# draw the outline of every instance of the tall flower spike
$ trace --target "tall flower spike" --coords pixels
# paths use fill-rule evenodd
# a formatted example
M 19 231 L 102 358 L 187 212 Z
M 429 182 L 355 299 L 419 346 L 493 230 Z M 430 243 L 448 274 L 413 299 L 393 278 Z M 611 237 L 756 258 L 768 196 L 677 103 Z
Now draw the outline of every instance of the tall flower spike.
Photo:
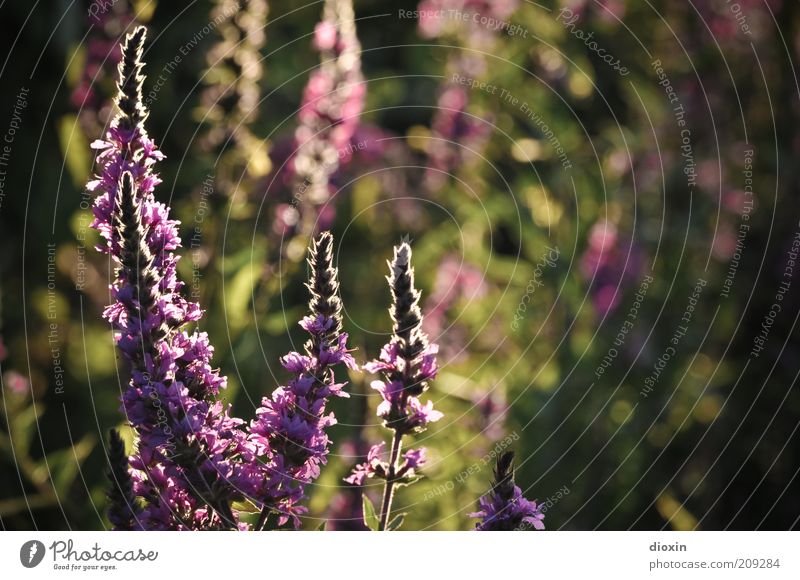
M 322 20 L 315 28 L 314 43 L 321 55 L 320 68 L 313 72 L 304 90 L 303 101 L 298 116 L 300 123 L 295 133 L 297 152 L 293 162 L 298 181 L 297 188 L 311 205 L 324 203 L 329 197 L 329 180 L 341 162 L 349 159 L 349 152 L 344 150 L 358 125 L 363 108 L 366 89 L 361 71 L 361 47 L 356 34 L 355 18 L 352 0 L 325 0 Z
M 341 314 L 342 306 L 339 294 L 338 269 L 333 266 L 333 236 L 328 232 L 323 232 L 312 243 L 308 263 L 311 271 L 310 280 L 306 285 L 311 295 L 309 303 L 309 309 L 313 316 L 326 318 L 331 321 L 331 328 L 321 335 L 327 343 L 333 337 L 338 336 L 342 330 L 342 319 Z M 320 344 L 314 344 L 315 349 L 319 348 Z
M 337 270 L 333 266 L 333 239 L 330 233 L 324 232 L 312 243 L 309 260 L 311 275 L 307 286 L 311 293 L 310 314 L 299 323 L 311 335 L 305 346 L 305 354 L 290 352 L 280 360 L 282 365 L 294 375 L 287 385 L 276 388 L 271 397 L 265 397 L 251 426 L 251 439 L 255 445 L 263 445 L 271 454 L 267 462 L 271 477 L 260 493 L 254 495 L 260 498 L 262 510 L 256 529 L 260 529 L 268 520 L 269 514 L 277 514 L 279 526 L 290 520 L 296 528 L 300 525 L 299 516 L 307 510 L 300 503 L 305 497 L 305 487 L 319 476 L 321 465 L 326 463 L 330 443 L 326 429 L 336 423 L 334 415 L 326 411 L 326 404 L 331 397 L 349 397 L 342 389 L 344 385 L 335 382 L 333 367 L 341 363 L 355 370 L 355 362 L 346 347 L 347 334 L 341 332 L 341 306 Z
M 207 68 L 202 78 L 203 88 L 200 98 L 200 106 L 196 112 L 205 126 L 198 141 L 202 151 L 213 156 L 217 188 L 230 198 L 237 192 L 249 192 L 257 189 L 256 181 L 271 170 L 267 142 L 253 133 L 253 122 L 258 115 L 261 98 L 260 86 L 264 68 L 261 50 L 265 43 L 269 8 L 267 0 L 214 0 L 209 20 L 216 23 L 217 41 L 206 53 Z
M 140 74 L 144 65 L 142 61 L 144 40 L 146 36 L 146 28 L 140 25 L 127 37 L 122 49 L 122 59 L 118 65 L 119 79 L 117 84 L 118 90 L 117 104 L 123 115 L 119 122 L 124 128 L 131 129 L 136 126 L 141 126 L 149 115 L 143 105 L 142 88 L 144 77 Z
M 137 436 L 136 452 L 130 458 L 133 495 L 143 500 L 140 521 L 144 529 L 211 529 L 244 527 L 229 505 L 244 496 L 238 477 L 246 467 L 253 479 L 267 479 L 267 469 L 259 462 L 251 464 L 258 449 L 249 440 L 242 421 L 229 416 L 229 409 L 215 398 L 227 382 L 211 365 L 213 350 L 205 333 L 185 330 L 185 324 L 199 320 L 202 315 L 199 305 L 184 298 L 184 285 L 177 275 L 179 241 L 177 221 L 170 219 L 170 208 L 154 199 L 153 189 L 160 181 L 152 166 L 164 157 L 148 137 L 143 123 L 148 114 L 142 103 L 142 51 L 146 30 L 140 26 L 128 36 L 122 48 L 117 101 L 119 111 L 102 140 L 94 141 L 100 173 L 86 187 L 97 194 L 93 208 L 94 226 L 105 240 L 97 248 L 110 255 L 117 264 L 110 289 L 113 301 L 103 312 L 114 331 L 115 342 L 124 359 L 131 364 L 131 376 L 122 392 L 122 408 Z
M 346 481 L 361 486 L 367 478 L 375 477 L 385 480 L 378 530 L 387 530 L 395 486 L 414 482 L 417 470 L 426 462 L 426 450 L 422 448 L 408 450 L 401 458 L 402 440 L 406 434 L 424 431 L 429 423 L 437 421 L 443 416 L 441 412 L 434 410 L 431 401 L 423 405 L 418 399 L 437 372 L 436 354 L 439 346 L 428 342 L 427 336 L 422 330 L 423 316 L 419 307 L 420 293 L 415 287 L 414 270 L 411 264 L 412 252 L 408 243 L 404 242 L 394 248 L 394 258 L 388 263 L 390 272 L 387 277 L 392 297 L 390 312 L 393 323 L 393 335 L 389 343 L 384 346 L 378 359 L 364 365 L 365 371 L 383 374 L 382 379 L 373 381 L 371 386 L 380 393 L 383 399 L 377 410 L 378 416 L 384 419 L 384 426 L 393 431 L 388 463 L 382 460 L 384 441 L 371 447 L 365 463 L 357 465 Z
M 476 529 L 480 531 L 512 531 L 525 529 L 526 525 L 538 530 L 544 530 L 544 515 L 535 501 L 530 501 L 524 498 L 520 489 L 515 483 L 513 466 L 514 454 L 510 451 L 503 454 L 498 458 L 494 474 L 494 479 L 491 491 L 479 499 L 480 510 L 469 515 L 474 518 L 481 518 L 482 522 L 477 524 Z
M 427 335 L 422 330 L 423 318 L 419 305 L 421 294 L 415 287 L 414 270 L 411 264 L 412 250 L 408 243 L 404 242 L 394 248 L 394 258 L 388 263 L 390 274 L 387 278 L 392 297 L 390 312 L 393 322 L 393 337 L 381 352 L 380 359 L 367 364 L 364 368 L 370 372 L 383 373 L 386 379 L 372 382 L 372 388 L 380 393 L 384 400 L 378 408 L 378 415 L 384 418 L 387 427 L 399 432 L 401 436 L 406 433 L 424 430 L 428 423 L 438 420 L 442 415 L 438 411 L 434 411 L 430 402 L 424 405 L 417 398 L 427 389 L 428 383 L 437 373 L 436 355 L 439 346 L 429 343 Z
M 390 287 L 393 300 L 390 311 L 394 325 L 393 330 L 398 342 L 400 356 L 411 361 L 420 355 L 428 345 L 427 336 L 421 330 L 423 319 L 419 306 L 420 292 L 415 288 L 414 271 L 410 261 L 412 252 L 408 243 L 404 242 L 394 249 L 394 258 L 389 264 L 391 274 L 387 277 Z M 405 386 L 410 395 L 420 395 L 425 386 L 424 382 Z
M 138 528 L 139 506 L 133 494 L 132 481 L 129 471 L 129 465 L 124 443 L 120 435 L 115 429 L 109 431 L 109 442 L 108 455 L 109 467 L 107 474 L 109 481 L 108 499 L 109 503 L 108 516 L 115 530 L 133 530 Z

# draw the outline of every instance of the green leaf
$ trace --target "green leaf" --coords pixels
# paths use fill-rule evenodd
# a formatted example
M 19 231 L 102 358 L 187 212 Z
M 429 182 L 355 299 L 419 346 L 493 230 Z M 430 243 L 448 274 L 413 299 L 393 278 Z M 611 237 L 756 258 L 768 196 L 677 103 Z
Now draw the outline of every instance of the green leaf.
M 325 531 L 325 528 L 327 524 L 327 521 L 323 521 L 316 529 L 315 531 Z
M 405 513 L 403 513 L 396 516 L 388 523 L 387 528 L 388 531 L 393 531 L 399 529 L 402 524 L 404 523 Z
M 237 270 L 226 272 L 225 289 L 224 296 L 226 319 L 229 328 L 235 331 L 240 330 L 250 319 L 251 313 L 249 309 L 255 288 L 259 280 L 259 265 L 263 260 L 263 255 L 258 247 L 236 255 L 232 260 L 241 263 Z
M 362 494 L 364 524 L 372 531 L 378 531 L 379 527 L 379 519 L 372 503 L 368 496 L 366 494 Z
M 78 115 L 68 114 L 63 116 L 58 120 L 57 127 L 59 139 L 66 166 L 76 189 L 82 190 L 86 177 L 90 173 L 92 162 L 89 145 L 78 123 Z
M 31 479 L 41 485 L 52 478 L 52 482 L 59 495 L 63 495 L 74 482 L 84 461 L 96 444 L 96 437 L 92 434 L 88 434 L 71 447 L 66 447 L 57 451 L 52 452 L 47 455 L 47 460 L 39 463 L 31 475 Z

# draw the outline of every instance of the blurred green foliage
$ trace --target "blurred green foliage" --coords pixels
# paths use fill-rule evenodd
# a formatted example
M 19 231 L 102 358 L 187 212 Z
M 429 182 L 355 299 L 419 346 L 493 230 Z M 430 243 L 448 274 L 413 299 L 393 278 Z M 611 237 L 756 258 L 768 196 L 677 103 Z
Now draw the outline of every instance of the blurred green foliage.
M 390 328 L 385 261 L 405 234 L 412 238 L 418 281 L 425 296 L 433 295 L 442 263 L 449 255 L 481 273 L 481 293 L 460 295 L 447 310 L 439 341 L 448 355 L 430 395 L 445 417 L 420 439 L 432 456 L 421 483 L 398 492 L 396 509 L 407 513 L 403 529 L 468 529 L 476 498 L 489 487 L 492 451 L 505 436 L 514 436 L 520 485 L 529 497 L 553 501 L 545 520 L 550 529 L 785 528 L 796 526 L 800 503 L 790 488 L 798 466 L 787 450 L 797 445 L 798 294 L 795 280 L 760 358 L 748 356 L 782 277 L 788 245 L 799 225 L 796 209 L 798 96 L 795 82 L 798 30 L 797 3 L 771 2 L 776 18 L 753 4 L 754 42 L 730 28 L 723 2 L 613 2 L 619 21 L 598 3 L 588 2 L 578 25 L 626 64 L 629 76 L 616 74 L 558 19 L 559 2 L 523 3 L 511 18 L 527 35 L 500 35 L 475 78 L 504 90 L 542 115 L 567 153 L 573 168 L 566 172 L 544 134 L 519 106 L 481 89 L 469 89 L 469 112 L 495 124 L 484 150 L 456 168 L 455 177 L 436 191 L 422 186 L 436 99 L 452 58 L 475 51 L 456 38 L 421 39 L 415 19 L 397 18 L 397 9 L 415 10 L 414 3 L 355 2 L 368 92 L 364 121 L 398 137 L 415 169 L 389 165 L 352 170 L 336 198 L 336 237 L 347 329 L 362 361 L 375 357 Z M 2 207 L 2 335 L 9 353 L 1 369 L 15 369 L 30 380 L 31 388 L 18 394 L 3 383 L 0 448 L 0 520 L 5 529 L 91 529 L 104 527 L 104 433 L 122 422 L 117 398 L 127 379 L 100 314 L 108 299 L 109 262 L 92 249 L 95 238 L 80 194 L 92 166 L 88 143 L 102 135 L 87 133 L 69 99 L 85 59 L 85 12 L 75 4 L 51 1 L 48 8 L 6 3 L 0 9 L 5 51 L 2 131 L 20 86 L 32 89 L 12 154 Z M 211 195 L 198 254 L 186 247 L 180 273 L 189 281 L 199 260 L 201 300 L 218 363 L 230 380 L 225 396 L 240 416 L 251 417 L 261 398 L 286 378 L 277 358 L 303 339 L 296 326 L 306 303 L 301 252 L 276 281 L 263 266 L 273 253 L 271 200 L 263 186 Z M 222 170 L 198 147 L 198 109 L 205 52 L 215 40 L 203 37 L 168 77 L 151 107 L 148 128 L 166 155 L 158 194 L 182 220 L 188 241 L 198 216 L 200 181 Z M 272 147 L 292 133 L 303 86 L 317 59 L 310 37 L 322 6 L 270 1 L 259 116 L 248 128 Z M 607 219 L 635 240 L 645 263 L 636 280 L 623 285 L 620 305 L 606 314 L 593 306 L 591 286 L 580 266 L 594 223 Z M 324 518 L 355 459 L 341 444 L 380 437 L 368 376 L 352 375 L 352 399 L 335 401 L 334 453 L 311 497 L 312 517 Z M 210 17 L 207 3 L 137 2 L 152 32 L 146 58 L 150 84 Z M 738 231 L 740 216 L 726 207 L 726 196 L 742 189 L 743 150 L 753 148 L 757 204 L 731 294 L 721 295 L 732 255 L 719 247 Z M 687 110 L 700 184 L 689 192 L 674 114 L 652 68 L 659 59 Z M 639 393 L 670 340 L 698 277 L 708 280 L 687 334 L 649 397 Z M 595 373 L 610 351 L 645 273 L 654 279 L 623 348 L 601 377 Z M 518 329 L 511 329 L 515 314 L 546 248 L 558 247 L 560 260 L 544 270 Z M 489 395 L 508 402 L 508 414 L 490 430 L 481 405 Z M 381 172 L 406 176 L 410 203 L 381 189 Z M 50 322 L 63 355 L 65 389 L 55 388 Z M 48 289 L 47 244 L 56 247 L 55 287 Z M 110 76 L 97 89 L 107 100 L 114 94 Z

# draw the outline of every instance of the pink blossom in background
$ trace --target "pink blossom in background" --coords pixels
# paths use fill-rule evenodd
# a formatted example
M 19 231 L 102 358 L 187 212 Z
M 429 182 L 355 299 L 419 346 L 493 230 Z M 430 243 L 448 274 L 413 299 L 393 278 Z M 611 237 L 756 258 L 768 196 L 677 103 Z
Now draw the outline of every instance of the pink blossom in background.
M 428 38 L 436 38 L 446 35 L 464 35 L 469 37 L 471 42 L 478 44 L 489 42 L 498 34 L 502 34 L 504 25 L 517 9 L 519 4 L 518 0 L 423 0 L 419 5 L 419 29 L 422 36 Z
M 599 220 L 591 229 L 588 236 L 588 245 L 580 261 L 580 270 L 584 278 L 590 285 L 590 294 L 594 307 L 600 315 L 605 316 L 614 310 L 627 289 L 643 272 L 644 258 L 639 246 L 632 240 L 619 235 L 617 225 L 605 220 Z
M 440 355 L 447 364 L 453 364 L 463 356 L 463 345 L 467 340 L 467 329 L 456 321 L 447 326 L 447 313 L 460 301 L 470 302 L 484 297 L 489 292 L 483 273 L 477 268 L 465 262 L 454 254 L 448 254 L 440 261 L 432 291 L 425 304 L 427 314 L 424 320 L 424 331 L 435 338 L 440 346 Z
M 127 0 L 95 0 L 88 12 L 88 23 L 91 28 L 86 43 L 86 61 L 79 80 L 71 95 L 71 103 L 76 109 L 92 111 L 97 114 L 106 103 L 106 98 L 102 91 L 98 92 L 96 87 L 106 81 L 107 77 L 104 71 L 110 69 L 118 63 L 121 57 L 120 42 L 125 33 L 136 22 Z
M 27 377 L 14 370 L 11 370 L 4 373 L 3 380 L 3 384 L 12 392 L 18 395 L 23 395 L 28 393 L 30 388 L 30 383 Z
M 323 20 L 315 27 L 314 46 L 320 51 L 321 61 L 320 67 L 312 73 L 304 90 L 302 103 L 298 116 L 299 124 L 295 132 L 295 152 L 290 167 L 300 184 L 297 193 L 306 205 L 319 205 L 330 197 L 330 178 L 341 164 L 348 162 L 352 153 L 347 147 L 359 123 L 366 93 L 366 87 L 361 70 L 360 45 L 356 33 L 354 12 L 350 0 L 326 0 L 323 12 Z

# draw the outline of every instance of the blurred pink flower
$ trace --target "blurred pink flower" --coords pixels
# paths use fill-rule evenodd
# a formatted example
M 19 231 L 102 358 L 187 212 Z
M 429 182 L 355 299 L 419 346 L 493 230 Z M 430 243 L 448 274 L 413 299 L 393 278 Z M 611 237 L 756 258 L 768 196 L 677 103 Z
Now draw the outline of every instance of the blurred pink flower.
M 590 285 L 590 294 L 595 308 L 603 317 L 615 309 L 621 297 L 633 281 L 639 277 L 644 268 L 644 255 L 634 240 L 621 237 L 615 224 L 605 220 L 601 220 L 592 226 L 588 236 L 588 246 L 580 261 L 580 271 Z
M 14 370 L 10 370 L 5 373 L 3 379 L 4 384 L 10 391 L 19 395 L 23 395 L 29 392 L 30 383 L 27 377 Z

